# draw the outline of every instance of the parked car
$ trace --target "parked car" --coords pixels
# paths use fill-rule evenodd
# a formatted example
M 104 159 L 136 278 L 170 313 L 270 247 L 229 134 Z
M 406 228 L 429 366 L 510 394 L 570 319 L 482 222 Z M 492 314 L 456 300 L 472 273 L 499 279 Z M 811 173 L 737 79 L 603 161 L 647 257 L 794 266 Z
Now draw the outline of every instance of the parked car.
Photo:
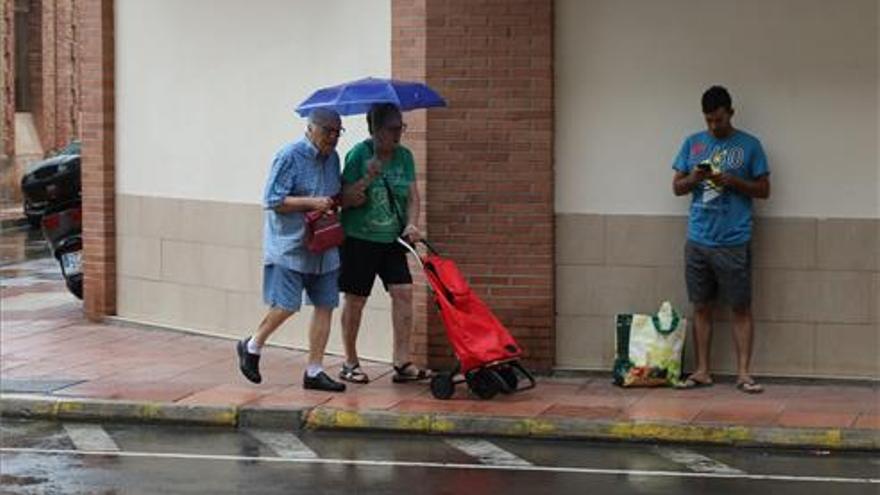
M 21 182 L 25 212 L 31 224 L 40 226 L 52 253 L 59 264 L 67 287 L 76 297 L 82 299 L 83 282 L 82 265 L 82 221 L 80 159 L 80 144 L 75 141 L 53 156 L 29 167 Z
M 81 145 L 79 141 L 72 142 L 48 158 L 30 165 L 23 176 L 21 182 L 21 188 L 24 200 L 23 205 L 24 212 L 31 226 L 35 228 L 40 227 L 40 221 L 47 210 L 53 205 L 79 199 L 81 191 Z

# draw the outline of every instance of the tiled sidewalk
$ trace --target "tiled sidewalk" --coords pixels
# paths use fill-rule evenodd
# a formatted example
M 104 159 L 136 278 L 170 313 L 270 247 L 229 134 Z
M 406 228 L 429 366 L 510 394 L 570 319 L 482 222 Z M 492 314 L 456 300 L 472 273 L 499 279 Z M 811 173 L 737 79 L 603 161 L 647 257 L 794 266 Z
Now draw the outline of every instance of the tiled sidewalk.
M 830 428 L 869 431 L 880 431 L 880 393 L 877 386 L 862 382 L 818 383 L 765 383 L 766 393 L 751 396 L 735 390 L 732 383 L 718 383 L 714 387 L 685 391 L 666 389 L 618 389 L 605 378 L 540 378 L 537 389 L 484 401 L 470 397 L 463 385 L 457 387 L 456 395 L 449 401 L 433 400 L 426 384 L 391 384 L 389 365 L 364 362 L 365 372 L 374 380 L 366 385 L 348 385 L 348 392 L 337 394 L 302 390 L 301 383 L 306 353 L 277 347 L 267 348 L 262 361 L 264 384 L 252 385 L 239 375 L 232 340 L 153 329 L 88 323 L 81 315 L 80 303 L 67 294 L 60 282 L 37 282 L 29 286 L 3 286 L 0 317 L 2 344 L 2 379 L 4 392 L 37 392 L 54 396 L 163 402 L 180 404 L 273 407 L 324 407 L 358 412 L 381 411 L 392 413 L 446 413 L 491 418 L 510 418 L 542 420 L 574 419 L 604 422 L 651 423 L 702 426 L 793 428 Z M 340 358 L 330 355 L 325 364 L 331 374 L 339 372 Z

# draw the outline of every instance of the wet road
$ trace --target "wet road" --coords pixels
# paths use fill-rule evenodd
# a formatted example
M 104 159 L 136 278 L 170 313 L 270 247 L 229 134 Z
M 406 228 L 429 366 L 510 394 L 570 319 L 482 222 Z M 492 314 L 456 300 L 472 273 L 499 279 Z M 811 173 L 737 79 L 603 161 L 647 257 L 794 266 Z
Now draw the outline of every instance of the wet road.
M 554 494 L 731 494 L 735 493 L 812 494 L 877 494 L 880 490 L 880 458 L 867 453 L 803 452 L 713 448 L 487 438 L 456 438 L 368 433 L 259 431 L 189 427 L 37 422 L 5 419 L 0 425 L 0 469 L 3 494 L 224 494 L 228 493 L 281 494 L 485 494 L 549 493 Z

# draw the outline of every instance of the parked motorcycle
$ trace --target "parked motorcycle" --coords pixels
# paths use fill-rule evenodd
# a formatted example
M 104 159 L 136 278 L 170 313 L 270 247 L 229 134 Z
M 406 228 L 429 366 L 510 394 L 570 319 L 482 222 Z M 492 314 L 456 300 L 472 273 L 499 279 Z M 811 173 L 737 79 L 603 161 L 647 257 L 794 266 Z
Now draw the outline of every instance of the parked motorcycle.
M 78 298 L 82 300 L 83 290 L 82 253 L 82 214 L 81 201 L 78 199 L 52 206 L 42 217 L 41 224 L 44 237 L 49 243 L 53 255 L 59 263 L 68 290 Z
M 53 255 L 59 264 L 68 290 L 78 298 L 82 300 L 83 284 L 82 261 L 82 218 L 79 144 L 74 142 L 56 155 L 30 166 L 21 181 L 25 211 L 32 225 L 39 225 Z

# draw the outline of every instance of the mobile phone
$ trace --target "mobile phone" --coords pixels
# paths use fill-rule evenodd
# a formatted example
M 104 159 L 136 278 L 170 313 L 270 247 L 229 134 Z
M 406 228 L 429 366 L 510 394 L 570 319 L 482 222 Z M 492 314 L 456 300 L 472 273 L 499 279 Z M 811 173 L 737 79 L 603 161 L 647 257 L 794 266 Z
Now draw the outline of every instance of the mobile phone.
M 710 163 L 706 162 L 702 162 L 698 164 L 697 163 L 697 167 L 702 170 L 706 172 L 711 172 L 711 167 Z

